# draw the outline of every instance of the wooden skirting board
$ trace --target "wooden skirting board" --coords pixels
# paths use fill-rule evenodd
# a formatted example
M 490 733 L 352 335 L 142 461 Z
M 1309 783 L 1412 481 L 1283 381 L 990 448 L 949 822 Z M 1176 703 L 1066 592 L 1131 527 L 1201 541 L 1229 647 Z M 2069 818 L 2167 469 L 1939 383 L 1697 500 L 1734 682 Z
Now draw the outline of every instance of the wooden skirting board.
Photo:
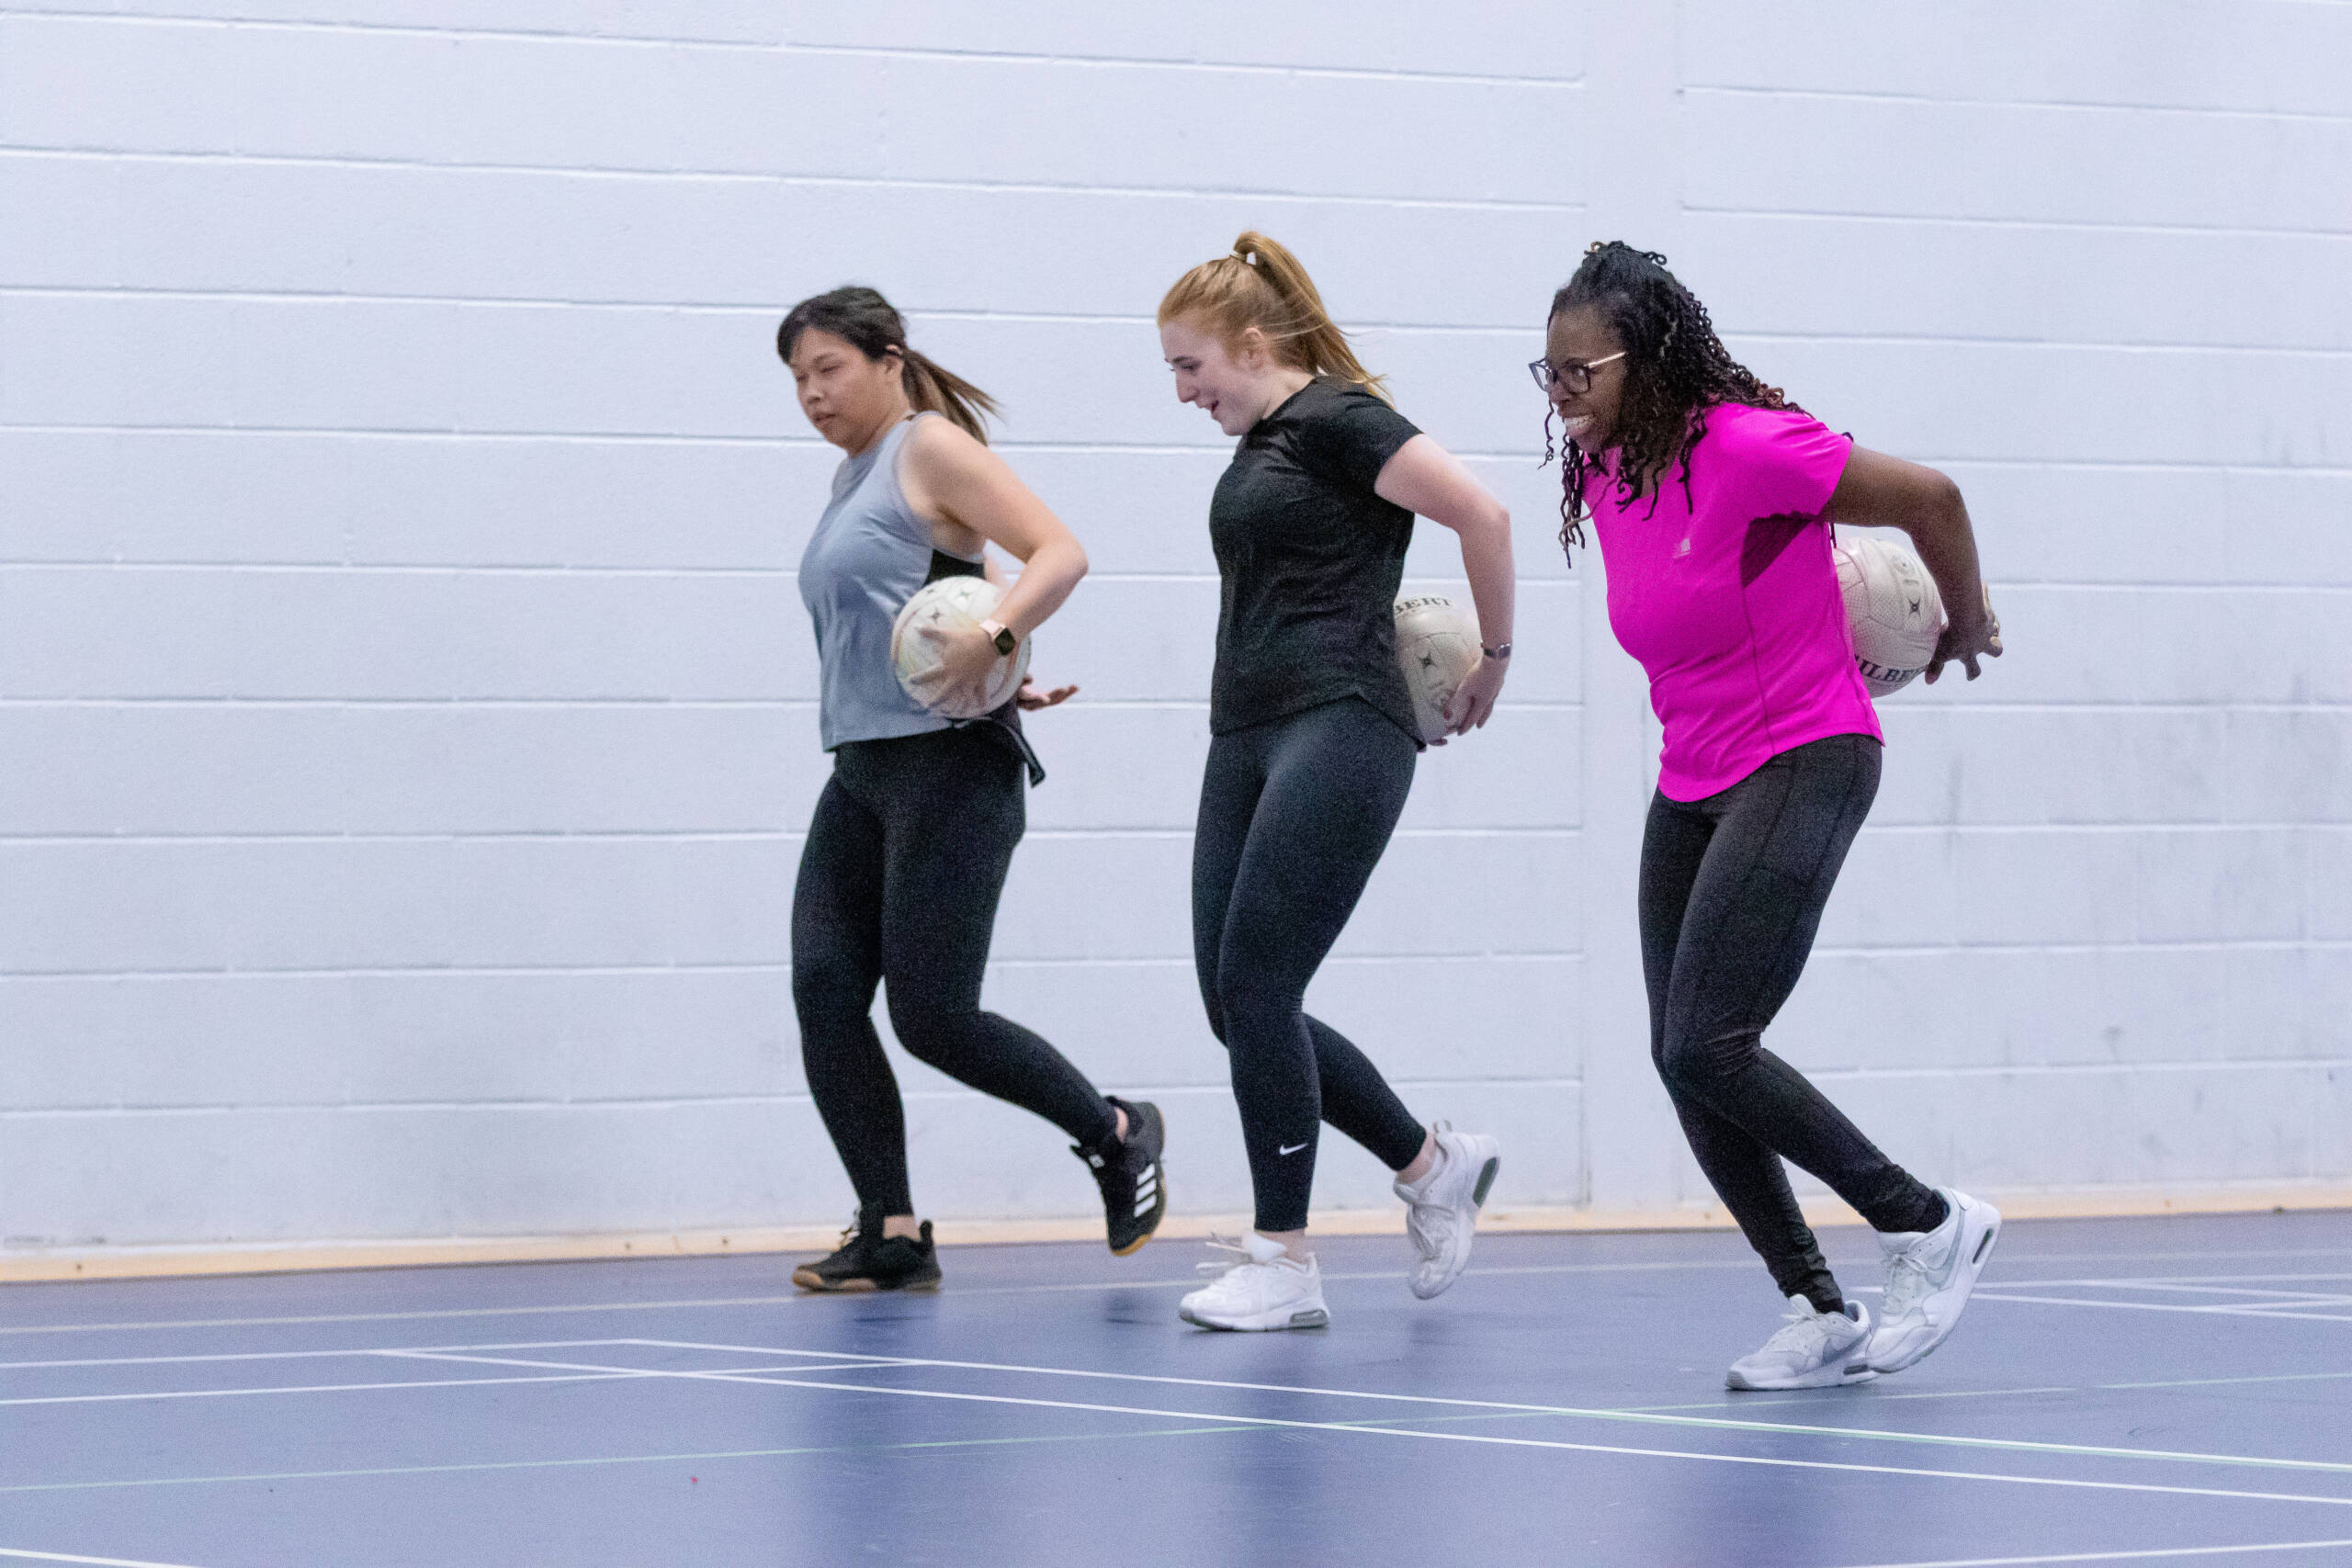
M 837 1244 L 838 1226 L 804 1225 L 692 1232 L 300 1242 L 222 1242 L 193 1246 L 0 1250 L 0 1282 L 32 1282 L 477 1264 L 821 1252 Z M 2177 1189 L 2106 1188 L 1984 1193 L 2011 1219 L 2100 1218 L 2352 1208 L 2352 1185 L 2291 1184 Z M 1480 1229 L 1491 1233 L 1627 1232 L 1731 1228 L 1730 1216 L 1714 1205 L 1606 1211 L 1569 1206 L 1497 1207 L 1481 1215 Z M 951 1246 L 1098 1240 L 1100 1216 L 1054 1219 L 938 1221 L 938 1240 Z M 1403 1209 L 1317 1211 L 1309 1223 L 1317 1234 L 1345 1235 L 1402 1234 Z M 1157 1234 L 1159 1240 L 1193 1240 L 1246 1230 L 1249 1215 L 1170 1215 Z M 1823 1226 L 1859 1224 L 1854 1213 L 1834 1199 L 1804 1202 L 1808 1221 Z

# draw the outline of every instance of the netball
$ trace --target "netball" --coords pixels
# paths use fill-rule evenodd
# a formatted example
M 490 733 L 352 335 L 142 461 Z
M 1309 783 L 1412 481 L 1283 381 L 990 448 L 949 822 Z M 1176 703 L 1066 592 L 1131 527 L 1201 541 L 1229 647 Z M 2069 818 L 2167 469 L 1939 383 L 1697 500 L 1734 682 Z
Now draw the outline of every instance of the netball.
M 1440 594 L 1398 599 L 1395 605 L 1397 658 L 1409 693 L 1419 736 L 1424 742 L 1444 739 L 1449 727 L 1443 710 L 1480 658 L 1480 637 L 1476 616 Z
M 1935 582 L 1913 552 L 1904 544 L 1871 536 L 1840 536 L 1833 543 L 1838 581 L 1860 671 L 1873 699 L 1882 698 L 1907 685 L 1926 669 L 1947 623 Z
M 1011 659 L 994 667 L 978 705 L 967 706 L 952 700 L 934 704 L 925 700 L 914 683 L 917 678 L 940 665 L 939 643 L 917 634 L 919 628 L 962 625 L 975 627 L 995 609 L 1002 594 L 997 585 L 979 576 L 954 576 L 929 582 L 910 598 L 893 621 L 890 645 L 893 671 L 901 687 L 919 703 L 948 718 L 977 718 L 995 710 L 1012 698 L 1028 669 L 1032 639 L 1022 639 Z

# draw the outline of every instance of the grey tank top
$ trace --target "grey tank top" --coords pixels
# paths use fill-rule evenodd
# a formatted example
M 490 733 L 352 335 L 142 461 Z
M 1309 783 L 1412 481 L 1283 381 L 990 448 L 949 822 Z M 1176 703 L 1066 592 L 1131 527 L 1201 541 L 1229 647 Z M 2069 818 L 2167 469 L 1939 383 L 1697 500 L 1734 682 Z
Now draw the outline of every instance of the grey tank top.
M 842 461 L 833 479 L 831 498 L 809 540 L 798 568 L 798 589 L 813 621 L 820 664 L 820 737 L 826 750 L 854 741 L 900 738 L 950 728 L 950 720 L 920 706 L 897 682 L 888 650 L 894 617 L 931 573 L 934 548 L 929 524 L 910 511 L 896 474 L 898 457 L 917 419 L 938 415 L 919 414 L 894 426 L 872 449 Z

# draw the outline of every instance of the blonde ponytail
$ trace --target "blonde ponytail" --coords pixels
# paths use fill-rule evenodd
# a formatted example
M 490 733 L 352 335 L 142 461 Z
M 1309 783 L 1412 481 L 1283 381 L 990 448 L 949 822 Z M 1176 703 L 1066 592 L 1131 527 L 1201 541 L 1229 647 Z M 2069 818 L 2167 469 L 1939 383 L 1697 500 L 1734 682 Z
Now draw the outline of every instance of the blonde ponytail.
M 1309 275 L 1293 253 L 1260 231 L 1247 230 L 1238 237 L 1229 254 L 1195 266 L 1182 276 L 1162 299 L 1156 316 L 1160 325 L 1182 318 L 1198 318 L 1227 345 L 1237 342 L 1250 326 L 1258 328 L 1281 363 L 1354 385 L 1389 401 L 1384 378 L 1369 373 L 1327 310 Z

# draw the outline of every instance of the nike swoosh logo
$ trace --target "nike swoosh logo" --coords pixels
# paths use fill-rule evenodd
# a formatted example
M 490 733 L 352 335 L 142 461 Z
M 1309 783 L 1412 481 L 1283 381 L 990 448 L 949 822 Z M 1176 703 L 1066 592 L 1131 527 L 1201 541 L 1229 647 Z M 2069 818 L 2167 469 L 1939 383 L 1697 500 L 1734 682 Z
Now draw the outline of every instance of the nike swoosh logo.
M 1278 1155 L 1285 1156 L 1297 1152 L 1308 1146 L 1306 1143 L 1303 1142 L 1296 1145 L 1278 1147 Z

